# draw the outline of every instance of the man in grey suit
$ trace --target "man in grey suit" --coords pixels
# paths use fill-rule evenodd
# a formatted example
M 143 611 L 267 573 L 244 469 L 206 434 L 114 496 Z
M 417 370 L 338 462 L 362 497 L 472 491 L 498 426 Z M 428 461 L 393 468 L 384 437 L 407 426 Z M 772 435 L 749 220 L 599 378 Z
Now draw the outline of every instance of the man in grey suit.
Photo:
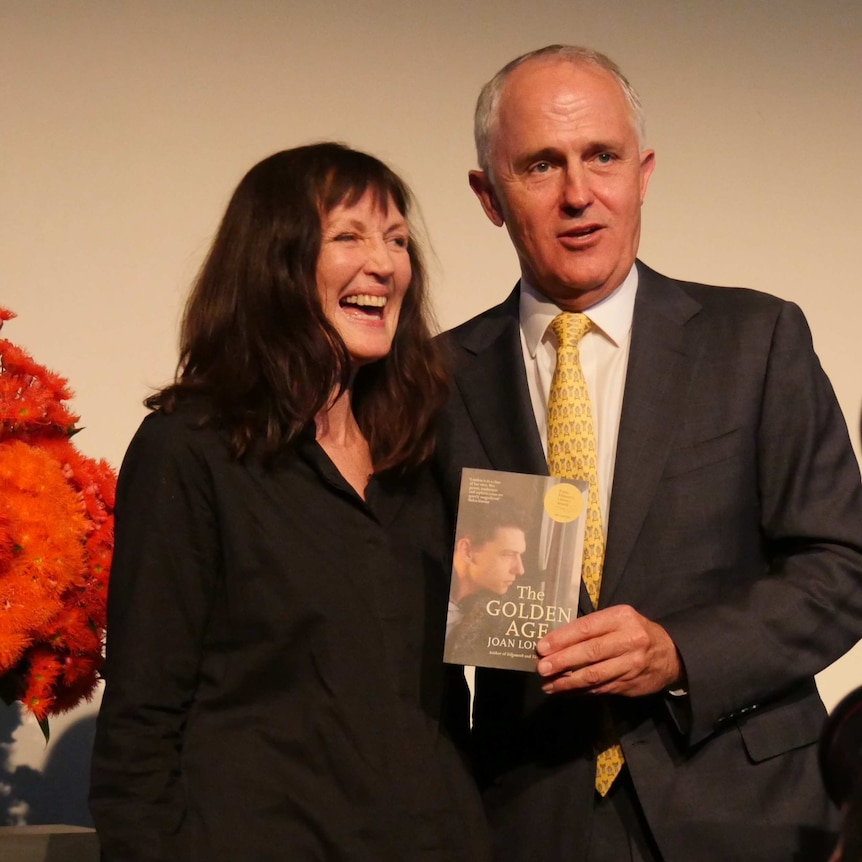
M 711 287 L 663 277 L 636 259 L 641 209 L 656 156 L 644 146 L 642 110 L 637 94 L 610 59 L 585 49 L 551 46 L 512 61 L 484 88 L 477 107 L 476 136 L 480 168 L 469 179 L 489 220 L 507 229 L 521 264 L 521 280 L 507 300 L 446 334 L 456 377 L 439 444 L 439 467 L 454 503 L 462 466 L 547 473 L 548 402 L 559 343 L 552 321 L 562 312 L 581 312 L 589 319 L 579 347 L 597 449 L 594 495 L 604 544 L 598 600 L 582 595 L 580 616 L 539 641 L 536 674 L 477 669 L 474 708 L 475 757 L 500 860 L 739 862 L 827 859 L 839 824 L 820 784 L 815 747 L 825 714 L 813 677 L 862 637 L 862 496 L 859 473 L 839 407 L 815 354 L 806 321 L 796 305 L 755 291 Z M 625 763 L 600 792 L 596 776 L 596 753 L 619 744 Z

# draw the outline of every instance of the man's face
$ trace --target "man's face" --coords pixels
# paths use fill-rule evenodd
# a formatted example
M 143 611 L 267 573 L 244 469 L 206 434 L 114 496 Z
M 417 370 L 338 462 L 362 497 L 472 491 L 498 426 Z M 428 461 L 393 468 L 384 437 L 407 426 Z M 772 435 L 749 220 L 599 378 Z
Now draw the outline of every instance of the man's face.
M 635 260 L 640 234 L 640 211 L 654 163 L 653 151 L 641 152 L 628 103 L 616 79 L 603 68 L 556 59 L 536 59 L 516 68 L 507 79 L 500 100 L 497 124 L 491 135 L 490 176 L 481 171 L 471 171 L 470 182 L 490 220 L 499 226 L 505 224 L 518 255 L 523 276 L 540 291 L 566 310 L 584 310 L 614 291 L 623 281 Z
M 491 539 L 479 545 L 471 544 L 468 553 L 469 565 L 468 576 L 476 589 L 483 589 L 501 595 L 505 594 L 514 581 L 525 573 L 521 557 L 527 548 L 524 531 L 515 527 L 499 527 Z

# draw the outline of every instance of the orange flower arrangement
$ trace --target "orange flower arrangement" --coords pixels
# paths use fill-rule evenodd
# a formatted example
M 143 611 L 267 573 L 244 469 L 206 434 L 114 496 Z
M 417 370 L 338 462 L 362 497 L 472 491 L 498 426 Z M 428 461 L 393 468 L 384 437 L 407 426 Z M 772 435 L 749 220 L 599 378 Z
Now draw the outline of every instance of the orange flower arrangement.
M 80 454 L 71 442 L 79 418 L 63 405 L 71 396 L 67 381 L 36 363 L 25 351 L 0 338 L 0 695 L 9 703 L 19 699 L 47 731 L 47 717 L 66 711 L 93 695 L 102 661 L 108 581 L 113 545 L 113 512 L 117 476 L 105 461 L 95 461 Z M 16 315 L 0 307 L 0 326 Z

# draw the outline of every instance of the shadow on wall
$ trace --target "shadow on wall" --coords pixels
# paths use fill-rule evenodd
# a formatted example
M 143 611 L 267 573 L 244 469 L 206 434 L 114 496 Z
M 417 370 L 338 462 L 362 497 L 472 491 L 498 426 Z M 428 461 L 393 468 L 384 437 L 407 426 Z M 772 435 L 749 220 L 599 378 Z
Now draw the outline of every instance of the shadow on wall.
M 20 724 L 20 714 L 17 707 L 7 707 L 0 703 L 0 826 L 58 824 L 93 827 L 87 803 L 90 768 L 90 758 L 95 731 L 95 715 L 86 717 L 69 726 L 60 736 L 52 739 L 45 762 L 41 771 L 28 766 L 11 767 L 9 755 L 13 745 L 13 736 Z

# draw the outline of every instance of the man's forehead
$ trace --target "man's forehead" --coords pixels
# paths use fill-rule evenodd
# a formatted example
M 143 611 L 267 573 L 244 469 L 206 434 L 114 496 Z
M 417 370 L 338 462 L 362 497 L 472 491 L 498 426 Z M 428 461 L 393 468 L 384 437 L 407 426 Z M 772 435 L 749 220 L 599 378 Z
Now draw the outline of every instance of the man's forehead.
M 624 104 L 625 97 L 619 82 L 609 71 L 593 63 L 560 58 L 537 58 L 526 62 L 514 70 L 507 79 L 501 92 L 499 110 L 501 116 L 520 112 L 535 106 L 536 102 L 551 98 L 563 101 L 578 101 L 585 92 L 600 93 L 612 101 L 619 99 Z
M 516 151 L 530 151 L 551 144 L 561 135 L 584 134 L 594 143 L 622 146 L 631 138 L 637 148 L 639 138 L 636 121 L 622 85 L 611 72 L 593 63 L 557 58 L 536 58 L 513 70 L 502 91 L 490 137 L 490 149 L 493 154 L 513 157 Z

